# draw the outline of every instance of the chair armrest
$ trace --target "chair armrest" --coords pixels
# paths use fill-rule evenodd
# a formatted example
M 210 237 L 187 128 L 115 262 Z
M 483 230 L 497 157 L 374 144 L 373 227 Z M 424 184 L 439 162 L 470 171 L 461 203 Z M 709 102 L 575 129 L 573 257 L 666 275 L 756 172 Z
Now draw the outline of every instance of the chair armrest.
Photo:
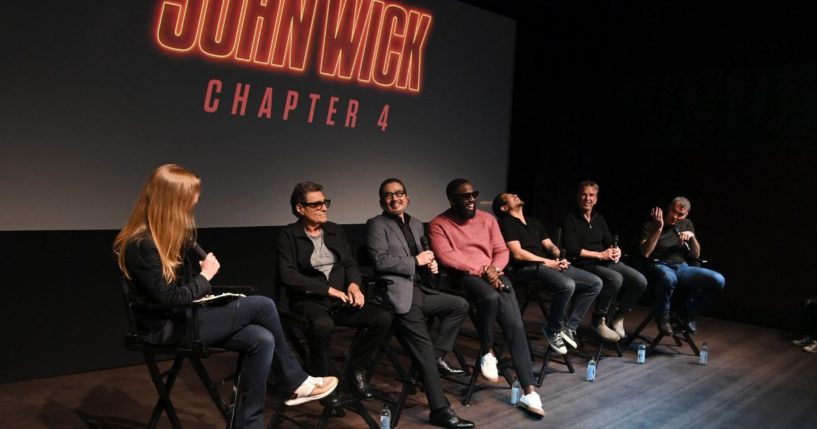
M 157 311 L 177 309 L 198 308 L 202 308 L 207 306 L 207 303 L 195 303 L 195 302 L 175 304 L 167 303 L 154 303 L 132 302 L 131 305 L 134 310 Z
M 215 294 L 230 293 L 243 294 L 248 295 L 255 292 L 255 288 L 253 286 L 245 285 L 227 285 L 223 286 L 221 285 L 215 286 L 215 284 L 212 288 L 212 293 Z

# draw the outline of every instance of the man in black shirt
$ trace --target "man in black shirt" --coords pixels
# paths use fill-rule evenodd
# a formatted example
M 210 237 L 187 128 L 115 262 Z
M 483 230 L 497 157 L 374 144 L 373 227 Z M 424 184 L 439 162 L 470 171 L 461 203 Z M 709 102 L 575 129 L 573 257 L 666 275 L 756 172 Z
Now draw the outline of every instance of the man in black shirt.
M 576 349 L 575 332 L 602 288 L 602 282 L 600 278 L 588 272 L 572 267 L 548 236 L 541 222 L 534 218 L 525 218 L 523 211 L 524 202 L 515 194 L 503 193 L 494 198 L 493 211 L 498 218 L 501 231 L 511 255 L 511 264 L 517 276 L 538 281 L 552 293 L 552 302 L 547 319 L 547 323 L 543 330 L 552 349 L 559 354 L 566 354 L 565 341 Z M 565 314 L 572 296 L 575 300 L 569 317 Z
M 661 332 L 668 335 L 673 334 L 670 322 L 670 301 L 675 289 L 684 290 L 687 294 L 678 312 L 684 323 L 684 329 L 691 333 L 696 332 L 695 316 L 713 300 L 715 295 L 725 286 L 725 278 L 719 273 L 709 269 L 688 265 L 687 260 L 695 261 L 699 258 L 701 247 L 694 230 L 693 222 L 687 218 L 692 205 L 686 197 L 678 196 L 668 205 L 666 214 L 658 207 L 653 208 L 651 212 L 652 219 L 642 226 L 641 245 L 644 257 L 654 261 L 646 267 L 654 285 L 656 318 Z
M 564 219 L 563 228 L 566 249 L 575 266 L 594 273 L 602 279 L 604 285 L 598 298 L 593 322 L 602 334 L 602 339 L 609 341 L 617 341 L 626 335 L 623 319 L 636 303 L 645 290 L 647 282 L 645 277 L 636 270 L 620 262 L 621 252 L 617 242 L 612 236 L 602 215 L 594 211 L 599 189 L 598 184 L 592 181 L 586 181 L 579 184 L 577 197 L 578 209 L 568 214 Z M 605 335 L 604 327 L 610 308 L 618 296 L 618 314 L 613 318 L 611 335 Z

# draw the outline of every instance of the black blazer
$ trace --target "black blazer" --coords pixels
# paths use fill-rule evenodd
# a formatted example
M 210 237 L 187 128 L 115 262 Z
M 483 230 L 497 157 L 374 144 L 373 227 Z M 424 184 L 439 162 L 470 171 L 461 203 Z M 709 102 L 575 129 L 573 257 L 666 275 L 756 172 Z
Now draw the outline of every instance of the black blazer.
M 211 292 L 213 288 L 206 278 L 199 274 L 200 268 L 188 255 L 189 249 L 183 252 L 182 264 L 177 270 L 177 281 L 169 283 L 164 279 L 158 251 L 152 238 L 148 235 L 130 242 L 125 251 L 125 263 L 131 277 L 129 292 L 132 298 L 140 302 L 182 304 L 191 302 Z M 186 317 L 182 308 L 173 311 L 141 312 L 135 314 L 138 327 L 146 341 L 154 343 L 177 342 L 185 332 L 184 328 Z
M 337 224 L 330 222 L 323 224 L 325 246 L 335 254 L 336 262 L 331 269 L 328 281 L 324 274 L 312 266 L 310 260 L 314 247 L 313 243 L 307 235 L 300 221 L 285 226 L 279 233 L 278 242 L 278 268 L 281 281 L 287 288 L 291 299 L 324 299 L 328 297 L 328 288 L 332 287 L 345 292 L 351 283 L 355 283 L 362 287 L 360 272 L 342 228 Z

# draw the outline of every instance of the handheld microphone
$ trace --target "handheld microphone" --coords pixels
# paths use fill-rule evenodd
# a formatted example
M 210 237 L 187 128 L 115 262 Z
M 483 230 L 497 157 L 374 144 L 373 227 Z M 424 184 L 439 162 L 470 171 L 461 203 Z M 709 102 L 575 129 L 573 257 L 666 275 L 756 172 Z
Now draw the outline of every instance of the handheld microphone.
M 567 252 L 565 248 L 561 248 L 560 251 L 560 259 L 566 260 L 567 258 Z
M 673 229 L 676 234 L 679 238 L 682 244 L 688 252 L 692 250 L 691 249 L 687 241 L 685 241 L 682 239 L 680 239 L 681 235 L 681 231 L 679 229 L 677 225 L 673 228 Z
M 431 249 L 430 247 L 430 243 L 427 236 L 424 235 L 420 237 L 421 246 L 424 251 L 427 251 Z
M 612 246 L 610 247 L 618 248 L 619 246 L 619 236 L 616 234 L 614 234 L 612 240 Z
M 430 245 L 429 238 L 425 235 L 420 236 L 420 243 L 423 251 L 427 251 L 431 250 Z M 439 278 L 437 274 L 432 273 L 429 268 L 425 275 L 431 275 L 430 282 L 432 287 L 437 288 L 437 283 Z
M 200 246 L 198 242 L 194 242 L 192 245 L 192 249 L 203 259 L 205 259 L 207 255 L 207 252 Z

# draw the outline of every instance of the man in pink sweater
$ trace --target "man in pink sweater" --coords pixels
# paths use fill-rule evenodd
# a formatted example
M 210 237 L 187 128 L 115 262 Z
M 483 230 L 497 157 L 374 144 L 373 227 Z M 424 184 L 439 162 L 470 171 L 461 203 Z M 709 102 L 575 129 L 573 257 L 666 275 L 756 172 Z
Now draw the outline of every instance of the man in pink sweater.
M 509 260 L 509 253 L 495 217 L 485 212 L 476 210 L 478 193 L 467 179 L 455 179 L 448 184 L 446 192 L 451 208 L 434 218 L 430 224 L 431 247 L 440 264 L 461 274 L 461 288 L 477 306 L 478 330 L 481 343 L 481 374 L 492 382 L 498 381 L 497 360 L 493 349 L 494 325 L 498 321 L 508 342 L 517 377 L 525 392 L 518 404 L 525 410 L 537 416 L 544 416 L 540 397 L 534 388 L 532 367 L 527 339 L 518 304 L 510 282 L 502 273 Z

